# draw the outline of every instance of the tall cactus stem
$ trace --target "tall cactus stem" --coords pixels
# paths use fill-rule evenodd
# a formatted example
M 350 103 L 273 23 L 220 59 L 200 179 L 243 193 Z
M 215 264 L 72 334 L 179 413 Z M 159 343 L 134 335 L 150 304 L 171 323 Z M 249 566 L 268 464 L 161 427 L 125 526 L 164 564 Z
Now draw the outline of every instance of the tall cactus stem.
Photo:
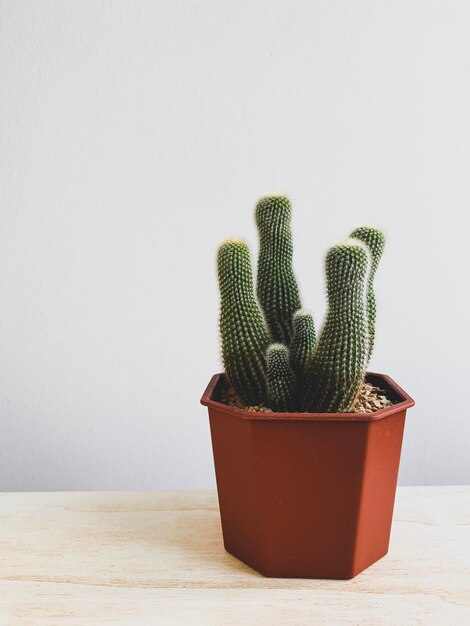
M 368 356 L 370 360 L 374 348 L 376 329 L 376 300 L 374 288 L 374 280 L 377 269 L 385 247 L 385 236 L 379 229 L 369 226 L 364 226 L 355 229 L 351 234 L 350 237 L 358 239 L 364 242 L 367 246 L 371 254 L 371 268 L 368 282 L 367 305 L 369 336 L 369 352 Z
M 303 410 L 313 412 L 348 412 L 351 408 L 364 379 L 369 351 L 367 311 L 367 294 L 368 282 L 371 265 L 371 256 L 367 246 L 357 239 L 349 239 L 330 248 L 326 257 L 326 272 L 328 303 L 328 313 L 307 372 L 303 405 Z
M 219 323 L 222 347 L 222 354 L 225 371 L 230 382 L 241 399 L 248 405 L 255 405 L 266 401 L 267 396 L 266 383 L 266 351 L 271 340 L 265 319 L 254 294 L 252 266 L 249 248 L 242 239 L 228 239 L 220 245 L 217 255 L 217 268 L 221 302 Z
M 292 319 L 294 312 L 301 308 L 299 292 L 292 265 L 293 249 L 291 227 L 291 203 L 285 196 L 266 196 L 257 203 L 255 214 L 255 218 L 259 236 L 259 252 L 257 278 L 257 292 L 258 298 L 265 315 L 273 340 L 289 346 L 293 333 Z

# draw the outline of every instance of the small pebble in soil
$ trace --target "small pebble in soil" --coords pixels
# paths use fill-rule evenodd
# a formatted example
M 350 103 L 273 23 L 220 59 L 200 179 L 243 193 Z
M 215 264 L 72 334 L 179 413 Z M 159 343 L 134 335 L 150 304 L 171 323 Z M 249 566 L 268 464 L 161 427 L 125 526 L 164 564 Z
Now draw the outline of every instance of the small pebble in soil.
M 385 392 L 379 388 L 374 386 L 369 383 L 364 383 L 356 399 L 355 403 L 351 412 L 356 413 L 372 413 L 378 410 L 391 406 L 393 404 L 384 394 Z

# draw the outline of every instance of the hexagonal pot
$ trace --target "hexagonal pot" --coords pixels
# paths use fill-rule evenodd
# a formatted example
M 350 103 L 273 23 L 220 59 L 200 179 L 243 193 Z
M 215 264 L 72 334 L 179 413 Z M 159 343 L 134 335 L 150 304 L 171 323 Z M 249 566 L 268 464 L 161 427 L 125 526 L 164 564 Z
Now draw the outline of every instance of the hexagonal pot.
M 254 413 L 230 407 L 219 400 L 227 382 L 224 374 L 214 375 L 200 401 L 208 407 L 224 544 L 227 551 L 265 576 L 282 577 L 350 579 L 387 553 L 389 541 L 406 410 L 414 405 L 414 401 L 389 377 L 381 374 L 367 373 L 368 382 L 385 390 L 395 404 L 371 414 Z

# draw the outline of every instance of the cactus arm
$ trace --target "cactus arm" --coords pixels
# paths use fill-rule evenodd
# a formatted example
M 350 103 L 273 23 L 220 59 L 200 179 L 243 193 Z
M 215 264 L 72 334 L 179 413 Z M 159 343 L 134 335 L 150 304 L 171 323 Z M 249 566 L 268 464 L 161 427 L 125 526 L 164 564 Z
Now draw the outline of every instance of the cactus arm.
M 296 390 L 296 379 L 289 363 L 289 352 L 286 346 L 279 343 L 275 343 L 270 345 L 267 351 L 267 373 L 268 405 L 273 411 L 280 412 L 287 412 L 293 410 L 293 406 Z
M 265 315 L 273 340 L 289 346 L 293 334 L 292 319 L 294 312 L 301 308 L 299 292 L 292 265 L 293 249 L 291 227 L 291 206 L 289 200 L 283 196 L 266 196 L 258 202 L 255 211 L 255 217 L 259 238 L 259 251 L 257 281 L 257 292 L 258 298 Z
M 315 330 L 313 317 L 308 311 L 301 309 L 293 315 L 293 338 L 289 348 L 290 362 L 293 371 L 296 377 L 299 389 L 303 388 L 305 374 L 307 366 L 312 357 L 315 345 Z
M 220 295 L 220 315 L 219 324 L 222 348 L 222 356 L 226 374 L 235 391 L 247 405 L 255 405 L 266 401 L 266 351 L 270 341 L 269 332 L 262 312 L 255 297 L 254 291 L 251 259 L 248 246 L 244 241 L 237 239 L 228 239 L 220 245 L 217 254 L 217 266 Z
M 367 313 L 367 295 L 368 281 L 371 264 L 371 256 L 366 244 L 356 239 L 349 239 L 329 249 L 326 258 L 326 269 L 328 304 L 327 316 L 307 371 L 303 405 L 303 410 L 314 412 L 345 412 L 351 409 L 364 378 L 368 357 L 369 347 Z
M 367 305 L 369 336 L 369 360 L 372 354 L 375 342 L 376 314 L 376 301 L 374 287 L 374 280 L 377 269 L 385 247 L 385 236 L 379 229 L 368 226 L 364 226 L 356 229 L 351 233 L 350 237 L 358 239 L 364 242 L 370 250 L 371 256 L 371 268 L 368 282 Z

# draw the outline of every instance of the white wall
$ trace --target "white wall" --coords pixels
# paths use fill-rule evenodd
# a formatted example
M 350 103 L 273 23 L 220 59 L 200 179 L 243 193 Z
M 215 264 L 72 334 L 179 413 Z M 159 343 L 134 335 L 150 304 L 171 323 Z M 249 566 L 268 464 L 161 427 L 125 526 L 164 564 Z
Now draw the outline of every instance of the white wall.
M 0 490 L 197 488 L 214 486 L 208 421 L 199 399 L 212 373 L 219 369 L 214 249 L 224 236 L 242 235 L 256 242 L 251 210 L 258 196 L 279 190 L 289 194 L 294 204 L 295 262 L 305 304 L 314 310 L 318 325 L 325 310 L 321 259 L 327 246 L 363 222 L 379 223 L 388 233 L 388 248 L 377 279 L 379 311 L 377 348 L 370 368 L 391 374 L 418 402 L 407 423 L 400 478 L 403 484 L 470 483 L 469 337 L 470 75 L 470 3 L 463 1 L 197 1 L 0 0 L 1 87 L 0 362 Z

